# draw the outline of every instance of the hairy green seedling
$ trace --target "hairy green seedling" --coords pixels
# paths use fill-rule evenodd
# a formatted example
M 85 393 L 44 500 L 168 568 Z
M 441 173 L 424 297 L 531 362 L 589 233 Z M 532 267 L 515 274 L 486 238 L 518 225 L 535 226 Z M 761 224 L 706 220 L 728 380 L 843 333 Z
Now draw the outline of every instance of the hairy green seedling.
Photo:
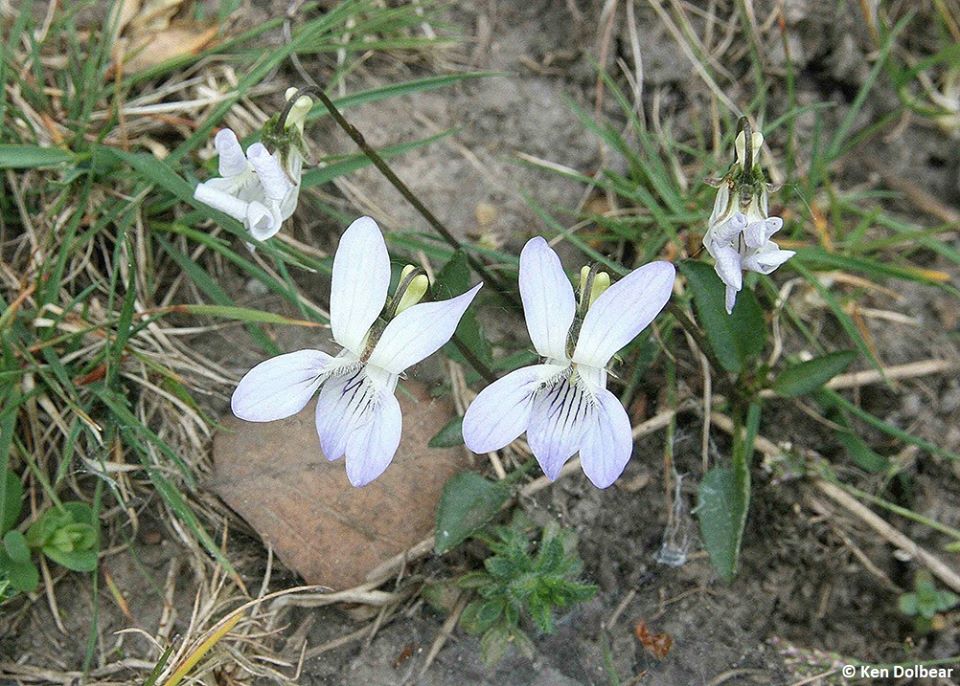
M 460 619 L 460 626 L 469 634 L 480 635 L 484 661 L 490 664 L 498 662 L 512 645 L 526 655 L 532 654 L 532 642 L 520 624 L 531 620 L 539 632 L 549 634 L 555 631 L 555 612 L 592 598 L 597 593 L 597 587 L 579 580 L 582 563 L 576 551 L 576 539 L 572 532 L 551 524 L 543 529 L 540 539 L 534 544 L 529 540 L 523 520 L 516 518 L 510 526 L 500 527 L 476 537 L 488 547 L 492 554 L 484 560 L 484 570 L 466 574 L 457 581 L 461 588 L 473 590 L 478 597 L 467 605 Z

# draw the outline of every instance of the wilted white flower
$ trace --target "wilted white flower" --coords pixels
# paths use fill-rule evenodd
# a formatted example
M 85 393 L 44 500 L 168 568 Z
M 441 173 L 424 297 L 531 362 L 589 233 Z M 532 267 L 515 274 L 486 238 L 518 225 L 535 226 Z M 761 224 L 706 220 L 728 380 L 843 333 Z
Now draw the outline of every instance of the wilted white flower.
M 735 141 L 736 159 L 732 168 L 721 181 L 703 242 L 706 249 L 716 262 L 716 271 L 726 287 L 725 306 L 728 314 L 732 312 L 737 294 L 742 288 L 742 270 L 769 274 L 795 254 L 795 251 L 782 250 L 770 239 L 784 225 L 781 218 L 768 216 L 768 188 L 759 165 L 755 161 L 763 143 L 763 135 L 757 131 L 752 134 L 750 154 L 746 150 L 746 133 L 741 130 Z
M 219 157 L 219 178 L 210 179 L 198 185 L 193 195 L 197 200 L 242 222 L 256 240 L 266 240 L 278 232 L 283 221 L 292 215 L 297 206 L 302 176 L 303 150 L 302 134 L 306 115 L 313 103 L 308 96 L 300 96 L 291 106 L 281 131 L 274 131 L 278 126 L 276 120 L 270 120 L 264 130 L 263 141 L 276 147 L 272 154 L 263 142 L 254 143 L 244 152 L 235 133 L 230 128 L 218 131 L 214 141 Z M 288 100 L 296 95 L 296 89 L 288 89 L 287 95 Z
M 614 354 L 630 342 L 653 320 L 669 300 L 675 277 L 675 268 L 668 262 L 654 262 L 637 269 L 611 286 L 608 275 L 585 268 L 581 275 L 579 305 L 558 257 L 542 237 L 535 237 L 526 244 L 520 256 L 519 285 L 529 336 L 544 362 L 513 371 L 484 389 L 465 412 L 463 427 L 464 442 L 473 452 L 483 453 L 501 449 L 526 431 L 528 444 L 547 477 L 555 480 L 565 462 L 579 451 L 584 474 L 599 488 L 606 488 L 619 477 L 631 456 L 633 443 L 630 421 L 618 398 L 606 389 L 607 365 Z
M 394 393 L 402 371 L 435 352 L 451 338 L 458 324 L 482 283 L 461 295 L 448 300 L 416 304 L 427 290 L 426 276 L 414 276 L 412 267 L 405 270 L 397 293 L 388 301 L 387 294 L 391 275 L 389 258 L 381 232 L 373 220 L 364 216 L 351 224 L 342 236 L 334 259 L 330 303 L 330 324 L 334 339 L 342 348 L 336 356 L 309 349 L 284 354 L 262 362 L 244 375 L 232 397 L 231 406 L 235 415 L 247 421 L 266 422 L 288 417 L 300 411 L 319 389 L 316 411 L 316 425 L 323 454 L 331 461 L 346 455 L 346 473 L 353 486 L 363 486 L 378 477 L 390 463 L 400 443 L 402 420 L 400 407 Z

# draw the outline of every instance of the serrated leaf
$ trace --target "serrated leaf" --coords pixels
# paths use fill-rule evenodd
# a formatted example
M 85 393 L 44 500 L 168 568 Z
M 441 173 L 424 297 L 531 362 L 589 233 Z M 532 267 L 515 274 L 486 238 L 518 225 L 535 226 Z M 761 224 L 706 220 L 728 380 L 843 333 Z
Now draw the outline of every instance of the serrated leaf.
M 480 571 L 466 573 L 457 580 L 457 586 L 463 589 L 478 589 L 488 585 L 492 582 L 490 576 L 484 572 Z
M 789 366 L 777 376 L 770 388 L 783 397 L 798 397 L 809 393 L 819 388 L 846 369 L 857 356 L 855 351 L 838 351 L 814 358 L 810 360 Z
M 554 630 L 553 614 L 551 605 L 547 602 L 535 595 L 530 598 L 528 602 L 528 608 L 531 617 L 539 630 L 545 634 L 551 634 Z
M 452 477 L 445 485 L 437 510 L 435 540 L 435 550 L 437 554 L 442 554 L 458 545 L 491 520 L 510 496 L 510 490 L 506 485 L 492 482 L 473 472 L 463 472 Z
M 484 662 L 489 666 L 499 662 L 510 648 L 512 643 L 512 633 L 504 624 L 499 624 L 486 631 L 481 638 L 481 650 Z
M 766 327 L 762 311 L 752 291 L 745 289 L 739 292 L 733 312 L 727 315 L 724 304 L 725 287 L 711 266 L 703 262 L 685 261 L 678 264 L 691 290 L 698 320 L 704 330 L 713 353 L 727 372 L 738 373 L 745 369 L 751 361 L 761 353 L 766 341 Z
M 460 416 L 456 416 L 447 423 L 428 443 L 428 447 L 433 448 L 450 448 L 465 444 L 464 442 L 462 431 L 463 418 Z
M 492 556 L 484 559 L 484 566 L 491 575 L 501 580 L 508 580 L 518 575 L 521 568 L 515 561 L 505 557 L 497 556 Z

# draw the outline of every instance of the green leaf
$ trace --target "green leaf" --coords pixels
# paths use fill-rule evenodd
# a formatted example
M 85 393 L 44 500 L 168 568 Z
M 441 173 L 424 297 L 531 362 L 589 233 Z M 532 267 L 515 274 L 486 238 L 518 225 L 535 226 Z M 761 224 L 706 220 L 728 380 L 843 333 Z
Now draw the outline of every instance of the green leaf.
M 194 188 L 174 171 L 166 161 L 160 159 L 149 153 L 133 153 L 106 146 L 99 146 L 96 152 L 108 156 L 112 156 L 121 162 L 133 168 L 142 179 L 159 187 L 169 192 L 182 201 L 192 205 L 199 205 L 193 198 Z
M 528 604 L 528 608 L 530 615 L 540 632 L 547 634 L 553 633 L 555 629 L 553 618 L 553 613 L 551 604 L 545 600 L 535 595 L 530 598 Z
M 84 572 L 96 570 L 99 550 L 99 526 L 93 511 L 89 506 L 81 502 L 68 502 L 62 504 L 72 520 L 57 529 L 42 548 L 42 552 L 53 561 L 73 571 Z
M 501 583 L 520 575 L 523 571 L 523 566 L 516 564 L 511 558 L 496 555 L 485 558 L 484 562 L 484 566 L 491 576 Z
M 890 463 L 889 459 L 873 450 L 857 435 L 851 431 L 837 431 L 836 436 L 845 449 L 851 460 L 862 469 L 868 472 L 875 473 L 886 470 Z
M 917 599 L 917 595 L 914 593 L 907 593 L 900 596 L 898 600 L 898 607 L 902 613 L 908 616 L 915 616 L 918 614 Z
M 471 271 L 465 252 L 459 249 L 438 273 L 433 288 L 433 297 L 438 300 L 451 298 L 466 292 L 471 286 Z M 492 352 L 489 344 L 484 337 L 477 319 L 475 308 L 469 308 L 461 319 L 454 335 L 478 358 L 489 367 L 492 363 Z M 469 361 L 458 351 L 453 343 L 448 343 L 444 349 L 448 356 L 457 361 L 469 365 Z
M 19 480 L 12 470 L 7 470 L 5 474 L 4 493 L 2 503 L 2 512 L 0 512 L 0 534 L 4 533 L 11 529 L 16 523 L 20 515 L 22 507 L 23 489 Z
M 442 554 L 458 545 L 493 518 L 510 496 L 510 489 L 503 484 L 492 482 L 473 472 L 463 472 L 452 477 L 445 485 L 438 507 L 436 519 L 435 550 L 437 554 Z
M 487 630 L 481 638 L 481 649 L 483 660 L 487 666 L 492 666 L 502 659 L 515 641 L 513 633 L 510 628 L 503 624 L 498 624 Z
M 11 530 L 6 533 L 3 538 L 3 546 L 5 551 L 12 561 L 16 563 L 30 562 L 30 550 L 23 534 L 19 531 L 15 530 Z
M 807 361 L 792 365 L 779 374 L 772 384 L 772 389 L 781 396 L 788 397 L 796 397 L 804 395 L 818 389 L 835 376 L 844 371 L 857 356 L 855 351 L 837 351 Z
M 172 306 L 171 311 L 189 314 L 208 316 L 239 321 L 301 326 L 321 326 L 318 323 L 299 319 L 290 318 L 279 314 L 242 307 L 222 305 L 196 304 L 183 304 Z
M 14 561 L 10 557 L 4 550 L 0 550 L 0 576 L 5 575 L 12 587 L 16 590 L 24 592 L 31 592 L 35 590 L 39 584 L 39 573 L 36 567 L 29 558 L 25 561 Z
M 42 147 L 35 145 L 3 144 L 0 148 L 0 169 L 25 169 L 49 167 L 77 160 L 75 155 L 69 151 L 58 148 Z
M 936 593 L 936 597 L 935 604 L 938 612 L 944 612 L 949 610 L 956 606 L 960 601 L 960 597 L 948 590 L 942 590 Z
M 467 633 L 475 635 L 488 630 L 501 616 L 503 612 L 503 602 L 496 600 L 474 600 L 465 607 L 460 619 L 460 625 Z
M 699 486 L 699 501 L 697 512 L 700 523 L 701 534 L 712 564 L 723 580 L 730 582 L 735 575 L 738 563 L 739 552 L 746 515 L 746 504 L 743 493 L 737 488 L 737 481 L 733 469 L 726 467 L 715 467 L 708 472 Z
M 463 418 L 460 416 L 456 416 L 447 423 L 428 443 L 428 447 L 433 448 L 449 448 L 458 446 L 464 444 L 462 429 Z
M 762 311 L 752 291 L 745 289 L 740 291 L 733 312 L 728 315 L 725 309 L 725 287 L 711 266 L 703 262 L 685 261 L 678 264 L 686 278 L 693 295 L 693 300 L 699 322 L 703 328 L 713 352 L 717 359 L 728 372 L 739 373 L 747 367 L 748 363 L 761 353 L 766 341 L 766 327 Z
M 478 589 L 489 585 L 493 583 L 491 577 L 486 573 L 482 571 L 473 571 L 465 574 L 458 579 L 456 583 L 459 588 L 466 589 Z

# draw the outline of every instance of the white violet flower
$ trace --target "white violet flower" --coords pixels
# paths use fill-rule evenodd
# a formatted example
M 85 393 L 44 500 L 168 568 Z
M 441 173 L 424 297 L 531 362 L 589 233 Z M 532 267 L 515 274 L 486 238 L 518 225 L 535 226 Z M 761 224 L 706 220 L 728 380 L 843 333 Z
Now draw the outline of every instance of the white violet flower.
M 236 134 L 229 128 L 221 129 L 215 137 L 214 144 L 219 156 L 219 178 L 210 179 L 198 185 L 193 195 L 197 200 L 242 222 L 253 237 L 261 241 L 268 239 L 279 231 L 282 223 L 292 215 L 297 206 L 301 182 L 304 146 L 302 136 L 306 115 L 312 107 L 312 99 L 301 95 L 290 107 L 281 132 L 276 132 L 277 122 L 273 119 L 265 126 L 263 136 L 265 142 L 277 146 L 272 154 L 263 142 L 253 143 L 244 154 Z M 296 97 L 297 89 L 287 89 L 286 98 Z
M 585 267 L 581 274 L 579 304 L 558 257 L 543 238 L 535 237 L 526 244 L 520 256 L 519 286 L 529 335 L 544 363 L 516 369 L 483 390 L 465 412 L 463 424 L 464 443 L 474 452 L 485 453 L 501 449 L 526 431 L 528 444 L 547 477 L 555 480 L 565 462 L 579 451 L 584 474 L 599 488 L 606 488 L 619 477 L 631 456 L 633 443 L 630 421 L 618 398 L 606 389 L 607 366 L 614 354 L 636 337 L 660 312 L 670 297 L 675 277 L 674 265 L 659 260 L 637 269 L 612 285 L 607 274 Z
M 234 415 L 247 421 L 266 422 L 289 417 L 304 408 L 317 390 L 316 425 L 323 454 L 331 461 L 346 455 L 346 472 L 351 483 L 359 488 L 378 477 L 391 462 L 400 442 L 402 421 L 400 407 L 394 393 L 399 378 L 404 370 L 435 352 L 451 338 L 460 320 L 482 284 L 461 295 L 447 300 L 416 304 L 427 290 L 427 278 L 410 267 L 404 270 L 396 293 L 389 301 L 387 297 L 391 274 L 390 261 L 382 235 L 374 219 L 363 217 L 353 222 L 342 236 L 334 258 L 330 302 L 330 322 L 333 338 L 343 348 L 335 357 L 319 350 L 306 349 L 280 355 L 258 364 L 243 377 L 233 395 L 231 405 Z
M 757 131 L 752 134 L 750 155 L 746 153 L 744 131 L 740 131 L 735 141 L 736 159 L 732 168 L 720 182 L 714 206 L 703 241 L 705 248 L 714 259 L 716 272 L 726 286 L 725 307 L 728 314 L 732 312 L 738 292 L 742 289 L 744 269 L 768 275 L 794 255 L 794 251 L 782 250 L 770 239 L 783 225 L 782 218 L 768 215 L 768 188 L 759 165 L 755 162 L 763 142 L 763 135 Z

